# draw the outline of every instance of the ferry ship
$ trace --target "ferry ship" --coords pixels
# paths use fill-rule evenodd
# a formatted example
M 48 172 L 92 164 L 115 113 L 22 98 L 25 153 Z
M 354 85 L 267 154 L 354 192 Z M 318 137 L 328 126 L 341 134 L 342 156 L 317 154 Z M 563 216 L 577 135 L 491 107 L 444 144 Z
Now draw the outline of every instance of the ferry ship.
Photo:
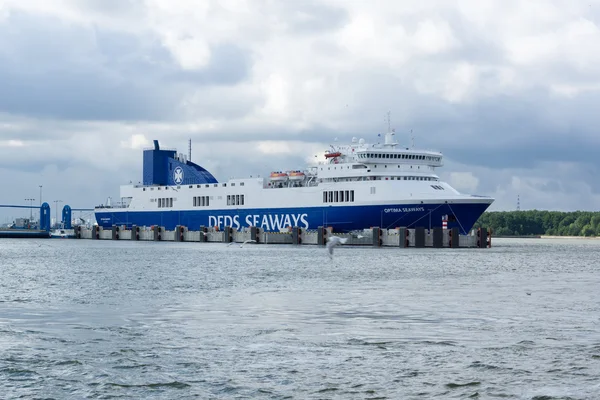
M 143 183 L 124 185 L 120 188 L 121 201 L 96 207 L 95 214 L 98 224 L 107 229 L 114 225 L 159 226 L 171 230 L 180 225 L 196 231 L 201 226 L 223 229 L 228 226 L 239 230 L 254 226 L 266 231 L 284 231 L 296 226 L 308 230 L 323 226 L 332 228 L 334 232 L 351 232 L 377 227 L 388 229 L 399 227 L 450 228 L 457 227 L 462 234 L 467 234 L 480 216 L 495 200 L 490 197 L 462 194 L 438 177 L 434 170 L 444 165 L 441 152 L 417 150 L 401 146 L 395 141 L 394 132 L 387 130 L 383 143 L 367 144 L 364 139 L 353 138 L 350 143 L 343 145 L 330 145 L 331 149 L 325 152 L 325 160 L 302 170 L 288 170 L 274 171 L 268 177 L 248 177 L 220 182 L 208 171 L 173 149 L 162 149 L 157 140 L 153 141 L 154 147 L 143 151 Z

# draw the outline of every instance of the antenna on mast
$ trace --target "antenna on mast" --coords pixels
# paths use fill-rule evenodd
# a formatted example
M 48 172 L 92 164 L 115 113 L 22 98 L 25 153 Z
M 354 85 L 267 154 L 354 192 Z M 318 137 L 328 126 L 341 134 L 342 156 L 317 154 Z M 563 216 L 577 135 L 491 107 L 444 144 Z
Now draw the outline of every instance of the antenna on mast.
M 414 136 L 412 136 L 411 139 L 412 148 L 414 148 Z M 411 128 L 411 136 L 413 131 Z
M 518 193 L 517 198 L 517 211 L 520 211 L 520 196 Z
M 190 137 L 189 141 L 188 156 L 188 161 L 190 161 L 191 163 L 192 147 L 192 142 Z
M 388 111 L 387 114 L 388 131 L 389 132 L 391 132 L 391 128 L 390 115 L 390 111 Z

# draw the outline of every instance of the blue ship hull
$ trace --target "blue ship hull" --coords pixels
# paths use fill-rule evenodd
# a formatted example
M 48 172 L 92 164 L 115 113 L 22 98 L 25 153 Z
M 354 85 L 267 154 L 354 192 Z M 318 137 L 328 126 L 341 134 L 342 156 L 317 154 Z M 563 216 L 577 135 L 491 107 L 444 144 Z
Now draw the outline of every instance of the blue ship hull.
M 108 208 L 96 211 L 96 221 L 104 228 L 109 228 L 114 225 L 137 226 L 162 226 L 169 231 L 180 225 L 192 230 L 198 230 L 200 226 L 213 227 L 217 226 L 222 230 L 226 225 L 238 229 L 255 225 L 266 231 L 279 231 L 290 226 L 298 226 L 305 229 L 315 229 L 320 226 L 332 227 L 334 232 L 345 232 L 364 229 L 377 226 L 386 229 L 401 227 L 413 228 L 418 227 L 433 228 L 442 226 L 442 218 L 449 215 L 448 228 L 458 227 L 461 234 L 467 234 L 484 211 L 491 205 L 484 202 L 480 203 L 426 204 L 398 205 L 342 206 L 291 208 L 198 210 L 134 211 L 112 209 Z

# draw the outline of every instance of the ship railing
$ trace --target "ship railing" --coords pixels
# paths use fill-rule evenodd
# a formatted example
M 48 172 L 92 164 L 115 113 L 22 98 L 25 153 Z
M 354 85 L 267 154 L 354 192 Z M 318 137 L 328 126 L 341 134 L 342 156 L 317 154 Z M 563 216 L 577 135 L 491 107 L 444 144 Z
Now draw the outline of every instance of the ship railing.
M 175 148 L 163 148 L 162 146 L 158 149 L 161 151 L 172 151 L 177 152 L 177 149 Z M 155 150 L 155 148 L 153 147 L 145 147 L 141 149 L 144 151 Z
M 119 209 L 128 208 L 129 206 L 129 204 L 128 203 L 116 202 L 116 203 L 109 205 L 99 205 L 94 208 L 101 209 Z

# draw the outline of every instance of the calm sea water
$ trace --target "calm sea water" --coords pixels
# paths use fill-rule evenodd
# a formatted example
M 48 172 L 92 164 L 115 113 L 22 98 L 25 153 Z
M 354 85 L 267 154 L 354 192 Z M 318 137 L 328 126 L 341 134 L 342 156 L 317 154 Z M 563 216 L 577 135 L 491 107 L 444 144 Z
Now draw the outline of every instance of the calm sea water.
M 102 242 L 87 240 L 0 240 L 0 393 L 2 398 L 79 399 L 83 398 L 206 399 L 252 398 L 261 399 L 411 399 L 415 398 L 600 399 L 600 240 L 520 240 L 494 239 L 493 249 L 383 249 L 338 247 L 331 261 L 323 248 L 314 246 L 202 244 L 198 243 Z

